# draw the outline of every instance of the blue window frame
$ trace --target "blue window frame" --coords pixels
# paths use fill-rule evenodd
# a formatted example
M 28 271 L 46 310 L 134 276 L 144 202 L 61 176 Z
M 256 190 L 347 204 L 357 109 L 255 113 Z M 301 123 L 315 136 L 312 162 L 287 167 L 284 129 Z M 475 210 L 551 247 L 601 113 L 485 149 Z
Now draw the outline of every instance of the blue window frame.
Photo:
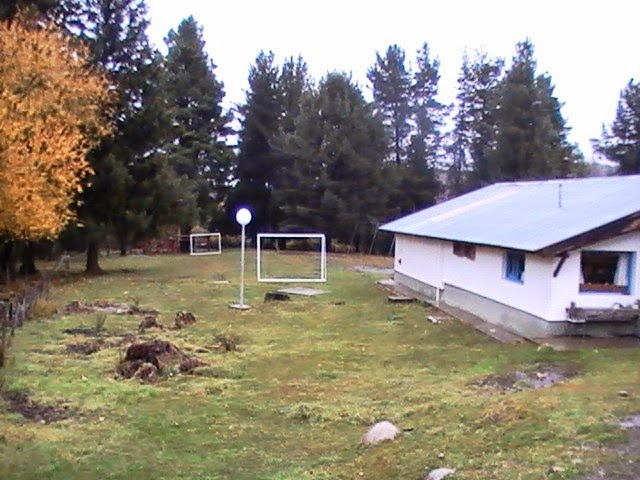
M 508 251 L 505 252 L 504 271 L 504 278 L 519 283 L 524 283 L 525 259 L 525 254 L 521 252 Z

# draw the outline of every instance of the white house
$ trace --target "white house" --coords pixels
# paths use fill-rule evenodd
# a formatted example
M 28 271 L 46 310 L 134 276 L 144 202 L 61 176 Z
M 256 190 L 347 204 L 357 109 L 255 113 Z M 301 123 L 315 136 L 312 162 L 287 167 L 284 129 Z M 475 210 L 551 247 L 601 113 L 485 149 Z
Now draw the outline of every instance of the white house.
M 489 186 L 385 224 L 380 229 L 395 233 L 395 281 L 430 299 L 467 310 L 486 320 L 528 337 L 540 337 L 570 334 L 611 335 L 638 334 L 640 287 L 640 175 L 628 176 L 504 183 Z

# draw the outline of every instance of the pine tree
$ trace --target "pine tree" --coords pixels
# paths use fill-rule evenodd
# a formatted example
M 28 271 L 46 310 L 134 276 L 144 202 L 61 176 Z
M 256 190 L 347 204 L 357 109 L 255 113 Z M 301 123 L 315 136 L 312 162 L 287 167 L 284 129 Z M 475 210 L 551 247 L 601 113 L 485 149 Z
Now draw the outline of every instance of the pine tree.
M 304 225 L 309 225 L 311 221 L 307 218 L 308 210 L 304 206 L 307 197 L 314 186 L 309 183 L 308 172 L 309 165 L 301 165 L 297 156 L 296 136 L 301 120 L 303 105 L 312 96 L 312 83 L 309 78 L 307 65 L 301 56 L 296 59 L 290 58 L 284 62 L 278 81 L 282 104 L 282 112 L 279 123 L 279 131 L 273 141 L 273 150 L 278 166 L 278 175 L 272 180 L 273 190 L 273 204 L 277 205 L 278 217 L 278 228 L 287 231 L 305 229 Z
M 126 251 L 126 243 L 145 234 L 153 233 L 150 226 L 161 223 L 161 216 L 171 213 L 147 209 L 156 205 L 147 198 L 147 189 L 139 187 L 142 181 L 155 182 L 171 173 L 166 171 L 159 175 L 160 169 L 167 165 L 161 159 L 160 147 L 168 125 L 160 87 L 162 58 L 150 46 L 146 32 L 148 24 L 146 4 L 144 0 L 63 0 L 62 7 L 68 28 L 89 44 L 93 63 L 104 71 L 114 88 L 115 100 L 108 113 L 114 126 L 114 134 L 91 153 L 90 160 L 95 173 L 91 187 L 84 192 L 81 216 L 87 237 L 87 254 L 86 271 L 97 273 L 101 271 L 98 260 L 98 247 L 109 232 L 117 236 L 122 251 Z M 156 217 L 153 221 L 148 216 Z
M 384 57 L 377 53 L 375 65 L 369 69 L 367 76 L 372 85 L 373 95 L 376 106 L 382 114 L 390 141 L 389 148 L 396 163 L 400 164 L 406 161 L 407 154 L 406 150 L 411 129 L 410 121 L 411 115 L 411 74 L 405 66 L 405 52 L 397 45 L 390 45 Z
M 301 181 L 301 187 L 298 191 L 298 204 L 295 211 L 297 221 L 305 223 L 302 227 L 325 232 L 331 238 L 357 245 L 373 234 L 378 222 L 384 215 L 385 200 L 382 173 L 385 148 L 382 119 L 374 113 L 372 106 L 365 101 L 361 92 L 347 75 L 340 73 L 331 73 L 321 81 L 316 92 L 305 98 L 295 134 L 291 139 L 289 151 L 295 162 L 293 170 Z
M 478 51 L 472 59 L 465 52 L 458 81 L 458 92 L 453 121 L 454 126 L 448 151 L 453 161 L 449 170 L 449 187 L 451 195 L 463 193 L 469 189 L 485 185 L 491 182 L 493 178 L 489 166 L 489 154 L 495 147 L 496 117 L 498 98 L 497 88 L 503 66 L 502 59 L 490 59 L 485 52 Z
M 527 40 L 518 44 L 512 65 L 499 85 L 499 104 L 496 115 L 496 145 L 490 156 L 489 169 L 492 179 L 505 180 L 556 178 L 572 174 L 573 169 L 580 157 L 574 146 L 570 145 L 567 140 L 568 129 L 560 111 L 561 105 L 554 96 L 550 78 L 544 75 L 537 75 L 532 43 Z
M 625 88 L 621 91 L 615 118 L 609 129 L 603 128 L 602 136 L 600 140 L 594 142 L 595 151 L 604 155 L 610 160 L 619 164 L 618 172 L 622 174 L 635 174 L 640 173 L 640 82 L 635 82 L 632 78 Z
M 311 85 L 308 72 L 308 66 L 300 55 L 296 60 L 290 58 L 284 62 L 278 81 L 280 91 L 282 100 L 282 114 L 280 124 L 280 129 L 284 134 L 295 132 L 295 122 L 300 113 L 303 98 L 305 94 L 309 92 Z
M 413 75 L 413 81 L 410 92 L 410 105 L 414 127 L 407 150 L 407 168 L 402 174 L 401 189 L 405 194 L 406 203 L 405 212 L 413 211 L 434 204 L 439 190 L 439 184 L 436 173 L 442 146 L 442 133 L 447 107 L 437 100 L 439 76 L 439 60 L 430 58 L 429 45 L 425 42 L 417 54 L 417 67 Z
M 260 52 L 249 71 L 249 88 L 245 104 L 239 109 L 243 117 L 239 138 L 239 152 L 236 171 L 238 180 L 230 206 L 234 210 L 237 205 L 248 205 L 252 212 L 254 219 L 248 227 L 250 236 L 261 230 L 276 228 L 279 213 L 272 200 L 273 182 L 278 180 L 279 171 L 278 156 L 274 150 L 274 142 L 280 131 L 280 121 L 283 109 L 278 67 L 275 63 L 273 53 Z
M 220 206 L 225 202 L 228 193 L 233 156 L 225 141 L 226 136 L 231 132 L 228 126 L 230 116 L 221 105 L 224 95 L 223 85 L 215 76 L 215 66 L 204 50 L 205 46 L 201 28 L 192 16 L 181 22 L 176 31 L 171 29 L 166 39 L 168 50 L 164 65 L 163 90 L 166 98 L 171 127 L 166 148 L 170 162 L 176 173 L 189 179 L 196 196 L 198 211 L 198 220 L 201 225 L 208 225 L 221 220 Z

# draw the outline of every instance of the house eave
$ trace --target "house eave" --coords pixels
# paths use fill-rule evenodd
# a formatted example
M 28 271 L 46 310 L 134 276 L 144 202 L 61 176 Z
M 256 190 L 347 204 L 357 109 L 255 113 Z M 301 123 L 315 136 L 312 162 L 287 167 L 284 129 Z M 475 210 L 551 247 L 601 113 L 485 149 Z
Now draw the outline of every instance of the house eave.
M 573 250 L 617 236 L 638 231 L 640 231 L 640 212 L 636 212 L 632 214 L 594 229 L 545 247 L 534 252 L 541 255 L 548 256 L 558 255 Z
M 404 235 L 412 237 L 455 242 L 463 242 L 481 246 L 513 250 L 537 254 L 543 256 L 557 256 L 573 250 L 617 236 L 637 231 L 640 231 L 640 212 L 636 212 L 632 214 L 609 223 L 594 229 L 574 236 L 536 250 L 524 248 L 520 245 L 492 244 L 479 242 L 475 242 L 469 239 L 457 238 L 449 238 L 442 236 L 432 236 L 406 232 L 399 230 L 384 230 L 397 235 Z

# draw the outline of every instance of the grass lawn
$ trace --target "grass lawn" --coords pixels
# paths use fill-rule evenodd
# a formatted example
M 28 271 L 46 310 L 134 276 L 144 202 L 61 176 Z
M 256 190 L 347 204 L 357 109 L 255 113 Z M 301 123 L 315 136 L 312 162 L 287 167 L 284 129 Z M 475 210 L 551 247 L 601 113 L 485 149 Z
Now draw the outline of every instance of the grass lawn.
M 16 332 L 2 376 L 5 401 L 0 400 L 0 479 L 224 479 L 245 480 L 350 479 L 422 479 L 432 468 L 449 467 L 458 470 L 452 479 L 569 479 L 615 460 L 627 435 L 615 422 L 640 410 L 640 353 L 637 349 L 559 352 L 529 344 L 501 345 L 454 319 L 421 304 L 394 304 L 387 302 L 387 292 L 374 282 L 380 275 L 355 271 L 355 265 L 391 265 L 390 259 L 329 255 L 328 283 L 312 285 L 327 292 L 315 297 L 294 296 L 290 301 L 263 303 L 264 294 L 283 285 L 256 283 L 253 251 L 248 251 L 245 301 L 254 308 L 245 312 L 227 308 L 239 298 L 239 252 L 226 250 L 220 257 L 154 256 L 112 257 L 101 259 L 107 275 L 89 278 L 74 273 L 55 284 L 50 299 L 39 304 L 40 315 Z M 189 375 L 167 370 L 154 385 L 119 378 L 114 369 L 132 341 L 164 339 L 208 364 Z M 533 370 L 549 366 L 577 373 L 572 378 L 546 389 L 504 389 L 483 380 L 518 370 Z M 137 334 L 141 315 L 56 313 L 71 301 L 125 303 L 159 311 L 158 322 L 166 327 Z M 55 421 L 30 420 L 10 409 L 9 397 L 28 393 L 31 405 L 56 409 L 68 417 Z M 359 441 L 368 428 L 379 420 L 389 420 L 408 431 L 395 441 L 364 447 Z M 306 257 L 282 252 L 280 268 L 291 272 L 309 267 Z M 176 311 L 192 311 L 198 322 L 182 329 L 171 329 Z M 224 353 L 217 346 L 216 336 L 239 337 L 238 350 Z M 97 338 L 63 330 L 93 326 L 104 319 L 104 327 Z M 87 356 L 76 348 L 91 342 L 100 348 Z M 444 317 L 439 325 L 429 322 L 427 315 Z M 623 460 L 640 460 L 632 455 Z

